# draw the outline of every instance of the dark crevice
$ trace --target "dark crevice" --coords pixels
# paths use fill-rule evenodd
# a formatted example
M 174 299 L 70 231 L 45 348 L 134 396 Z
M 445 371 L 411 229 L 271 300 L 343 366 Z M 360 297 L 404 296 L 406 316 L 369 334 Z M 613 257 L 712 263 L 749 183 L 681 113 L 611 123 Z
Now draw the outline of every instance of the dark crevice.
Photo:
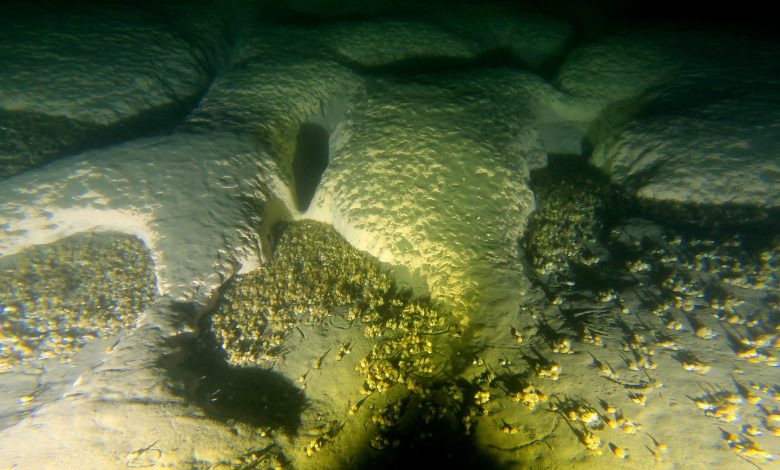
M 425 56 L 411 57 L 379 65 L 363 65 L 343 56 L 339 58 L 339 63 L 360 75 L 367 76 L 377 76 L 386 78 L 390 76 L 410 76 L 430 74 L 449 74 L 494 68 L 511 68 L 521 70 L 535 70 L 518 57 L 508 48 L 497 48 L 492 50 L 485 52 L 474 58 L 463 58 L 444 56 Z
M 508 465 L 502 465 L 493 457 L 483 450 L 473 437 L 465 434 L 455 422 L 443 422 L 427 425 L 421 416 L 413 416 L 404 423 L 401 430 L 397 430 L 392 437 L 398 443 L 397 447 L 379 451 L 375 450 L 351 456 L 345 468 L 356 469 L 440 468 L 455 469 L 475 469 L 496 470 L 512 467 Z M 431 437 L 421 438 L 421 429 L 425 429 Z M 425 409 L 426 403 L 420 403 L 419 409 Z
M 0 126 L 2 141 L 0 149 L 7 157 L 0 164 L 0 178 L 5 178 L 59 159 L 91 150 L 114 145 L 136 138 L 167 134 L 173 131 L 175 126 L 185 117 L 198 101 L 199 97 L 193 97 L 165 106 L 154 108 L 122 120 L 114 124 L 106 125 L 84 122 L 59 116 L 51 116 L 33 112 L 19 111 L 0 111 Z
M 329 134 L 327 130 L 318 124 L 310 123 L 303 123 L 300 127 L 293 162 L 293 172 L 296 195 L 296 202 L 298 210 L 302 212 L 307 210 L 323 174 L 329 163 Z

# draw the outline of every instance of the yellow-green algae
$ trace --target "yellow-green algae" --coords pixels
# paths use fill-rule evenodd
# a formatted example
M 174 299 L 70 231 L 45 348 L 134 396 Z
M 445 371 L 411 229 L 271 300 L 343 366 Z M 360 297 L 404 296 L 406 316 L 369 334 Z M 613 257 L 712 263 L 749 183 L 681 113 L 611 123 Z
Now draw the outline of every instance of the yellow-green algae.
M 294 437 L 275 436 L 282 453 L 274 452 L 272 460 L 264 451 L 237 457 L 236 464 L 282 467 L 285 461 L 295 468 L 357 468 L 403 462 L 431 463 L 442 453 L 450 454 L 443 462 L 491 467 L 502 461 L 528 462 L 550 459 L 540 444 L 552 439 L 576 450 L 570 441 L 592 439 L 592 435 L 575 427 L 574 435 L 560 434 L 561 423 L 570 420 L 566 411 L 585 409 L 567 397 L 548 400 L 549 383 L 557 381 L 558 362 L 528 355 L 543 343 L 529 339 L 528 352 L 518 354 L 511 342 L 504 343 L 504 361 L 494 366 L 468 347 L 470 333 L 463 333 L 453 317 L 425 297 L 413 297 L 410 292 L 398 289 L 389 274 L 381 272 L 372 261 L 345 242 L 329 225 L 308 221 L 289 224 L 281 236 L 269 263 L 254 272 L 237 276 L 227 288 L 212 318 L 212 331 L 233 365 L 271 367 L 287 353 L 286 345 L 299 327 L 323 324 L 342 316 L 360 328 L 363 338 L 351 338 L 356 342 L 367 342 L 366 354 L 353 358 L 356 380 L 339 382 L 339 393 L 349 401 L 323 404 L 312 398 L 311 409 L 302 420 L 302 428 Z M 306 387 L 306 376 L 314 371 L 336 378 L 335 363 L 321 360 L 314 361 L 298 381 L 307 397 L 322 397 L 318 390 Z M 335 337 L 327 354 L 343 359 L 342 346 Z
M 119 234 L 78 234 L 51 244 L 32 247 L 20 253 L 0 259 L 0 370 L 16 366 L 30 360 L 55 358 L 64 362 L 70 361 L 86 341 L 96 338 L 104 338 L 134 326 L 140 313 L 156 296 L 155 278 L 150 253 L 139 239 Z
M 234 463 L 249 466 L 308 468 L 384 468 L 398 462 L 426 465 L 441 462 L 487 468 L 509 461 L 526 462 L 551 459 L 542 444 L 552 439 L 577 449 L 570 441 L 590 437 L 576 428 L 573 435 L 560 433 L 568 411 L 586 409 L 567 398 L 548 399 L 549 383 L 557 380 L 557 362 L 529 356 L 542 342 L 529 339 L 528 354 L 518 353 L 516 343 L 504 342 L 504 361 L 494 366 L 468 347 L 472 333 L 462 331 L 450 314 L 428 299 L 397 288 L 389 274 L 381 272 L 372 261 L 346 243 L 330 226 L 308 221 L 289 224 L 281 236 L 269 263 L 254 272 L 238 276 L 227 286 L 212 318 L 212 330 L 232 365 L 270 367 L 284 361 L 288 345 L 313 346 L 310 327 L 345 318 L 351 323 L 349 334 L 359 333 L 350 346 L 365 353 L 344 358 L 349 346 L 333 337 L 324 355 L 310 364 L 296 364 L 292 370 L 304 369 L 298 383 L 311 405 L 301 418 L 301 429 L 293 436 L 276 435 L 272 429 L 267 431 L 278 445 L 270 456 L 265 449 L 237 457 Z M 322 378 L 316 384 L 330 389 L 337 380 L 338 400 L 315 386 L 307 387 L 311 373 Z M 353 365 L 354 380 L 344 380 L 339 370 Z M 296 344 L 299 328 L 305 330 L 308 339 Z

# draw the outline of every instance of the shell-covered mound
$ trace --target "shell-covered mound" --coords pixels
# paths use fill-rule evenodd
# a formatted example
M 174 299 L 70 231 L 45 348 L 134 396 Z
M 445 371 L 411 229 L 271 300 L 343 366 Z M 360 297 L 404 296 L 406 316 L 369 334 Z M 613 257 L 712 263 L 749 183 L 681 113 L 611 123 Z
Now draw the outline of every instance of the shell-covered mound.
M 554 353 L 561 372 L 556 387 L 577 403 L 555 403 L 556 410 L 573 425 L 572 429 L 588 455 L 613 454 L 636 468 L 672 468 L 685 460 L 718 467 L 739 464 L 725 453 L 732 451 L 746 462 L 743 468 L 773 462 L 778 448 L 775 406 L 780 397 L 776 383 L 777 352 L 780 339 L 778 266 L 780 241 L 770 224 L 752 226 L 750 230 L 714 231 L 705 227 L 679 226 L 650 218 L 658 214 L 635 199 L 617 193 L 606 177 L 593 170 L 576 170 L 576 165 L 564 161 L 536 173 L 532 185 L 539 202 L 539 210 L 532 218 L 524 242 L 537 279 L 550 298 L 538 320 L 538 332 L 546 343 L 539 351 Z M 679 446 L 671 443 L 677 436 L 695 433 L 701 441 L 695 446 Z M 702 446 L 721 441 L 720 450 L 704 456 L 700 452 Z M 611 463 L 590 459 L 587 468 L 600 468 Z M 577 369 L 575 382 L 568 375 L 572 368 Z
M 543 279 L 546 284 L 559 286 L 563 283 L 573 281 L 579 268 L 597 264 L 605 254 L 605 249 L 600 245 L 599 240 L 609 220 L 624 212 L 629 199 L 617 186 L 608 183 L 606 176 L 589 166 L 579 157 L 551 159 L 548 167 L 534 172 L 532 188 L 537 199 L 538 209 L 531 215 L 523 246 L 535 274 Z
M 224 293 L 222 301 L 212 319 L 212 329 L 218 342 L 227 353 L 229 362 L 235 365 L 261 364 L 271 362 L 282 348 L 285 338 L 301 323 L 319 323 L 328 319 L 335 308 L 347 308 L 347 319 L 353 320 L 366 314 L 368 310 L 383 307 L 392 295 L 393 286 L 389 277 L 381 272 L 363 255 L 353 248 L 334 231 L 323 224 L 312 222 L 301 222 L 288 225 L 281 237 L 270 262 L 253 272 L 237 276 Z
M 0 346 L 0 370 L 29 360 L 55 358 L 65 361 L 71 360 L 83 344 L 94 338 L 103 338 L 135 326 L 139 314 L 156 298 L 155 278 L 150 253 L 140 240 L 129 236 L 117 234 L 82 234 L 72 236 L 49 245 L 37 246 L 0 260 Z
M 456 394 L 463 400 L 464 393 L 453 382 L 455 347 L 462 333 L 450 316 L 425 297 L 415 297 L 410 290 L 399 288 L 389 273 L 382 272 L 372 260 L 351 246 L 328 225 L 311 221 L 301 221 L 285 225 L 270 262 L 253 272 L 237 276 L 227 287 L 211 319 L 211 331 L 232 365 L 270 367 L 299 385 L 316 411 L 317 419 L 301 418 L 303 428 L 292 445 L 282 445 L 287 456 L 309 466 L 309 459 L 326 447 L 332 449 L 324 459 L 335 465 L 345 465 L 345 456 L 390 446 L 397 438 L 399 421 L 419 420 L 421 412 L 429 420 L 455 417 L 451 395 Z M 418 409 L 425 402 L 429 408 Z
M 337 317 L 352 326 L 355 321 L 363 326 L 363 336 L 371 341 L 382 342 L 382 347 L 374 350 L 359 368 L 367 374 L 368 389 L 388 389 L 387 380 L 404 382 L 410 370 L 397 360 L 415 358 L 420 372 L 431 373 L 432 340 L 424 336 L 449 332 L 449 320 L 425 298 L 414 298 L 410 291 L 398 288 L 389 274 L 381 271 L 373 261 L 351 246 L 330 227 L 319 222 L 303 221 L 287 225 L 280 238 L 270 262 L 253 272 L 237 276 L 225 291 L 216 311 L 211 318 L 211 328 L 218 343 L 226 353 L 228 362 L 234 365 L 273 366 L 277 357 L 287 349 L 286 339 L 302 326 L 319 326 Z M 398 356 L 392 365 L 375 365 L 394 356 Z M 345 349 L 333 354 L 341 358 L 350 351 Z

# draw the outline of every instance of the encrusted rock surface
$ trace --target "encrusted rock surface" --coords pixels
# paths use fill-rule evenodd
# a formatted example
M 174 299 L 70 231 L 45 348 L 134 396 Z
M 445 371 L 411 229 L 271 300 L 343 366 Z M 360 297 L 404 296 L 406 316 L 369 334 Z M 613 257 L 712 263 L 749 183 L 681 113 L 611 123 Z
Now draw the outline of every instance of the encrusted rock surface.
M 698 461 L 711 466 L 722 460 L 718 452 L 696 455 L 701 445 L 665 451 L 682 429 L 704 446 L 718 440 L 701 437 L 711 416 L 724 422 L 722 450 L 759 464 L 773 461 L 776 413 L 755 404 L 780 395 L 770 386 L 778 360 L 777 238 L 772 233 L 708 235 L 674 230 L 630 213 L 638 200 L 710 207 L 745 206 L 760 211 L 778 206 L 778 47 L 758 41 L 700 33 L 633 32 L 575 45 L 574 29 L 562 21 L 499 7 L 461 6 L 432 13 L 427 6 L 404 4 L 405 13 L 374 18 L 338 15 L 362 10 L 356 2 L 290 2 L 256 12 L 247 2 L 143 2 L 135 9 L 98 1 L 94 8 L 41 10 L 23 1 L 0 7 L 0 57 L 11 65 L 0 71 L 0 157 L 6 175 L 39 166 L 3 180 L 0 190 L 0 257 L 7 264 L 47 250 L 54 257 L 11 268 L 24 278 L 5 282 L 16 302 L 3 300 L 1 343 L 11 344 L 0 390 L 0 441 L 0 465 L 37 469 L 44 461 L 67 467 L 229 467 L 366 468 L 386 457 L 485 468 L 482 452 L 502 463 L 543 467 L 612 466 L 615 462 L 593 459 L 609 450 L 632 466 Z M 329 164 L 306 211 L 295 210 L 296 161 L 306 125 L 329 139 Z M 128 255 L 87 265 L 65 237 L 118 230 Z M 564 169 L 551 165 L 533 188 L 528 172 L 545 167 L 553 153 L 583 160 Z M 631 208 L 612 219 L 625 195 L 582 163 L 589 160 L 628 190 Z M 737 411 L 768 439 L 736 438 Z M 685 406 L 700 391 L 703 373 L 724 389 Z M 336 19 L 290 16 L 285 8 L 332 14 Z M 40 334 L 21 346 L 16 332 L 25 328 Z M 397 286 L 410 284 L 431 295 L 420 297 Z M 150 305 L 153 278 L 161 298 Z M 279 239 L 272 226 L 280 220 L 286 228 Z M 535 209 L 525 246 L 520 240 Z M 135 268 L 119 276 L 117 264 Z
M 16 255 L 0 259 L 0 370 L 17 366 L 21 363 L 47 358 L 70 361 L 84 343 L 95 338 L 103 338 L 134 327 L 140 314 L 156 296 L 153 268 L 149 254 L 139 240 L 120 234 L 100 234 L 96 235 L 78 235 L 47 245 L 32 247 Z

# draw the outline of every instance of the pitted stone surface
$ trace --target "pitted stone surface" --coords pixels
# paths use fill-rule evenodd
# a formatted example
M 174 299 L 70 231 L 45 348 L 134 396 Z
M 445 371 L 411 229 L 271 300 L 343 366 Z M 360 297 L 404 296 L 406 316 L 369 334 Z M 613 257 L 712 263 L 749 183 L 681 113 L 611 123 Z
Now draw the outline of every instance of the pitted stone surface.
M 363 100 L 354 104 L 338 132 L 342 139 L 323 178 L 323 182 L 307 216 L 329 221 L 354 245 L 387 262 L 404 266 L 428 279 L 428 284 L 433 296 L 450 302 L 462 313 L 469 312 L 491 288 L 506 287 L 506 292 L 517 292 L 524 283 L 519 277 L 520 267 L 510 260 L 517 256 L 516 241 L 533 206 L 533 197 L 527 187 L 528 165 L 544 160 L 544 151 L 533 126 L 535 99 L 548 90 L 535 78 L 523 73 L 498 71 L 460 75 L 444 79 L 432 77 L 415 82 L 378 80 L 370 84 Z
M 334 127 L 336 122 L 329 122 L 330 114 L 339 114 L 339 109 L 362 84 L 362 78 L 332 60 L 319 57 L 316 51 L 308 50 L 306 45 L 299 48 L 290 45 L 317 44 L 313 35 L 304 32 L 263 26 L 247 33 L 238 43 L 236 56 L 230 69 L 216 80 L 199 106 L 186 121 L 186 127 L 223 129 L 253 136 L 277 162 L 287 183 L 291 184 L 291 167 L 297 133 L 302 122 L 320 121 L 328 128 Z

